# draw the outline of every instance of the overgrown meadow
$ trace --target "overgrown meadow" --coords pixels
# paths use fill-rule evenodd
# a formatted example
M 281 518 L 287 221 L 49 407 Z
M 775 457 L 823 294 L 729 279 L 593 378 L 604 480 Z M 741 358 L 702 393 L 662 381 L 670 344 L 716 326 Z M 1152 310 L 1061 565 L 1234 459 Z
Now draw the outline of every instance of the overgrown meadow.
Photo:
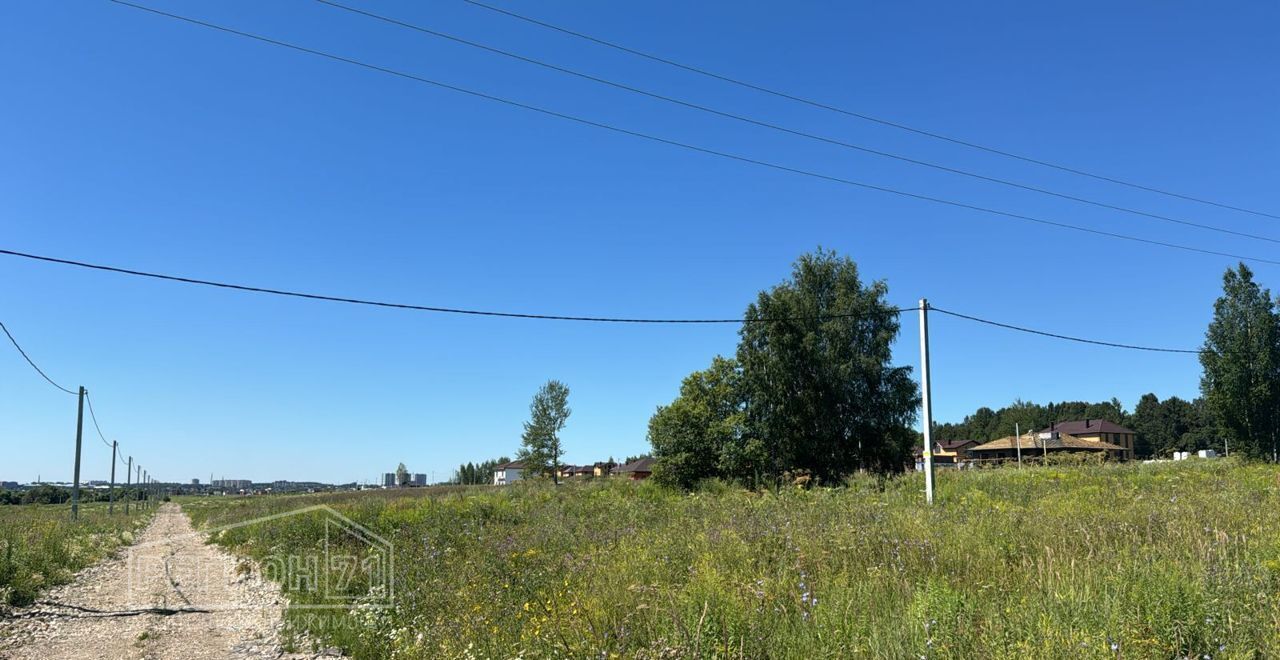
M 196 499 L 183 503 L 199 524 L 214 526 L 324 502 L 395 544 L 395 607 L 381 610 L 364 606 L 323 616 L 293 611 L 293 625 L 359 658 L 576 658 L 582 657 L 895 658 L 1280 658 L 1280 469 L 1221 460 L 1170 464 L 1017 468 L 940 473 L 938 505 L 925 507 L 919 474 L 891 480 L 855 479 L 842 488 L 753 492 L 714 486 L 689 495 L 649 484 L 609 480 L 554 486 L 475 487 L 438 493 Z M 301 516 L 239 528 L 219 535 L 218 542 L 258 558 L 316 544 L 324 527 L 315 517 Z
M 0 606 L 30 604 L 47 587 L 69 582 L 76 572 L 95 563 L 121 546 L 133 543 L 137 532 L 149 521 L 151 511 L 141 511 L 132 506 L 129 516 L 124 515 L 122 505 L 117 504 L 115 514 L 108 514 L 108 502 L 93 502 L 80 504 L 80 518 L 77 523 L 70 520 L 70 504 L 33 504 L 0 506 Z

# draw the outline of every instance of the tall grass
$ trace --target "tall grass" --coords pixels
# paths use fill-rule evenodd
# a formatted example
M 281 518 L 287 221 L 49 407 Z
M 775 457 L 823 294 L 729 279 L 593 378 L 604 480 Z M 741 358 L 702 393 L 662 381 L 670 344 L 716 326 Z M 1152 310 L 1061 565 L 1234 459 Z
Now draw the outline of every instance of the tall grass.
M 139 512 L 135 506 L 127 517 L 118 503 L 115 514 L 108 514 L 108 502 L 81 503 L 78 522 L 70 521 L 70 504 L 35 504 L 0 506 L 0 607 L 8 605 L 29 605 L 45 588 L 68 582 L 77 571 L 93 564 L 119 547 L 134 542 L 134 536 L 150 518 L 149 512 Z
M 552 658 L 570 657 L 921 658 L 1239 658 L 1280 657 L 1280 469 L 1221 460 L 1194 463 L 1005 469 L 939 474 L 938 505 L 925 507 L 919 475 L 888 481 L 855 479 L 843 488 L 754 493 L 723 487 L 689 495 L 625 481 L 471 489 L 418 497 L 354 495 L 202 500 L 186 507 L 204 525 L 217 525 L 323 502 L 395 543 L 396 607 L 384 610 L 356 607 L 332 620 L 295 614 L 295 625 L 359 658 L 405 657 Z M 223 533 L 218 541 L 257 557 L 317 542 L 323 526 L 292 518 Z

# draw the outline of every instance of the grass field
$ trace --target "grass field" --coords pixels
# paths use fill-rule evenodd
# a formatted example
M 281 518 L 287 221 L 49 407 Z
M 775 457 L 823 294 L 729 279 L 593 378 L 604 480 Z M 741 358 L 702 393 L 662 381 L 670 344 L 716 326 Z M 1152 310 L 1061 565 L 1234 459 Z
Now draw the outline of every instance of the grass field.
M 36 504 L 0 506 L 0 605 L 29 605 L 40 592 L 51 586 L 68 582 L 78 570 L 91 565 L 117 548 L 133 542 L 135 533 L 145 525 L 151 514 L 132 508 L 129 516 L 125 516 L 121 506 L 117 505 L 115 515 L 109 515 L 106 501 L 80 504 L 80 520 L 74 524 L 70 521 L 70 504 Z
M 360 658 L 406 657 L 555 658 L 599 657 L 892 658 L 1280 658 L 1280 469 L 1221 460 L 1174 464 L 1004 469 L 940 474 L 939 505 L 925 508 L 918 474 L 886 482 L 854 480 L 845 488 L 756 494 L 725 487 L 689 495 L 621 481 L 551 486 L 480 487 L 431 495 L 375 494 L 194 500 L 184 504 L 200 524 L 217 525 L 323 502 L 395 542 L 396 607 L 384 611 L 360 607 L 339 614 L 341 626 L 294 614 L 294 624 Z M 258 557 L 316 542 L 323 529 L 305 516 L 241 528 L 219 536 L 220 543 Z

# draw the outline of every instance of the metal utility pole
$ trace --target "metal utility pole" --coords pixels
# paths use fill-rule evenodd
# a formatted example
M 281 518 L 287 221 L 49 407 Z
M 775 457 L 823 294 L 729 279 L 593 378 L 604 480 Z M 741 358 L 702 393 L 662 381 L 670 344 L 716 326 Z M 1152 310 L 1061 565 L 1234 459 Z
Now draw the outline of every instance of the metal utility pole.
M 923 465 L 925 474 L 927 503 L 932 504 L 934 500 L 934 471 L 932 451 L 932 421 L 928 332 L 928 302 L 923 297 L 920 301 L 919 318 L 920 324 L 921 370 L 921 380 L 923 427 Z
M 75 455 L 71 512 L 73 520 L 77 520 L 78 516 L 80 493 L 80 474 L 81 458 L 82 428 L 85 393 L 85 388 L 80 385 L 78 395 L 78 410 L 76 434 Z
M 109 496 L 109 514 L 114 514 L 114 491 L 117 453 L 118 442 L 113 440 L 112 445 Z
M 133 464 L 132 457 L 129 455 L 126 471 L 126 487 L 122 495 L 122 499 L 124 503 L 124 512 L 127 517 L 129 511 L 129 486 L 132 481 Z
M 1019 467 L 1022 468 L 1021 445 L 1020 427 L 1019 423 L 1015 422 L 1015 445 L 1017 449 L 1017 462 Z

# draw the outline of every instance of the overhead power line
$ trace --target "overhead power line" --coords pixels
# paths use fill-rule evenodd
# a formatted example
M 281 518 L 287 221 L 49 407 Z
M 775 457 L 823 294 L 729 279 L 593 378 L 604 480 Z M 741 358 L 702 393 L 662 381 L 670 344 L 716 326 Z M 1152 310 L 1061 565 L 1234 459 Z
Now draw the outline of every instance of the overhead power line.
M 73 395 L 77 395 L 77 393 L 61 386 L 50 378 L 29 356 L 12 335 L 4 324 L 0 321 L 0 327 L 18 351 L 30 366 L 45 380 L 54 387 L 66 393 Z
M 87 391 L 85 396 L 91 416 L 91 419 L 98 434 L 103 444 L 109 447 L 113 446 L 105 437 L 99 425 L 89 392 Z
M 1231 235 L 1280 244 L 1280 239 L 1244 232 L 1095 200 L 915 158 L 792 128 L 665 95 L 603 78 L 425 27 L 330 0 L 314 0 L 318 3 L 439 38 L 607 86 L 735 121 L 856 151 L 957 175 L 1110 210 Z
M 837 319 L 863 316 L 863 313 L 836 314 L 813 317 L 786 317 L 753 319 L 735 318 L 629 318 L 594 316 L 573 316 L 493 311 L 429 306 L 317 294 L 207 280 L 116 267 L 0 249 L 0 254 L 89 269 L 168 281 L 248 292 L 323 301 L 388 308 L 453 314 L 526 319 L 608 323 L 653 324 L 733 324 Z M 888 308 L 881 311 L 893 312 L 912 311 L 919 308 Z
M 1183 354 L 1199 354 L 1207 351 L 1197 349 L 1181 349 L 1145 346 L 1111 342 L 1058 334 L 990 320 L 946 310 L 935 306 L 930 305 L 929 309 L 943 314 L 980 323 L 1011 330 L 1057 339 L 1087 344 L 1140 351 Z
M 110 0 L 114 3 L 203 27 L 316 56 L 483 99 L 593 127 L 714 156 L 817 179 L 973 211 L 1111 238 L 1251 262 L 1280 265 L 1280 261 L 1249 256 L 1144 238 L 1076 225 L 1024 214 L 1000 210 L 862 182 L 721 151 L 595 121 L 434 80 L 413 74 L 211 23 L 120 0 Z
M 591 316 L 570 316 L 483 311 L 424 306 L 340 297 L 218 282 L 114 267 L 0 249 L 0 254 L 71 266 L 189 284 L 229 289 L 237 291 L 292 297 L 313 300 L 422 311 L 498 317 L 587 322 L 650 324 L 701 324 L 775 322 L 839 319 L 865 316 L 865 313 L 834 314 L 820 316 L 747 319 L 680 319 L 626 318 Z M 1118 343 L 1059 334 L 995 321 L 948 310 L 931 305 L 928 309 L 939 313 L 984 324 L 1061 340 L 1124 349 L 1166 353 L 1197 354 L 1207 351 L 1192 349 L 1177 349 Z M 876 310 L 882 313 L 900 314 L 906 312 L 919 311 L 920 307 L 893 307 Z M 90 398 L 86 395 L 95 427 L 97 423 Z M 106 441 L 99 428 L 99 435 Z
M 767 87 L 666 58 L 556 25 L 476 0 L 463 0 L 472 5 L 535 25 L 643 58 L 738 86 L 836 113 L 938 140 L 1076 175 L 1179 199 L 1268 218 L 1280 219 L 1280 215 L 1251 209 L 1146 185 L 1000 149 L 840 107 Z

